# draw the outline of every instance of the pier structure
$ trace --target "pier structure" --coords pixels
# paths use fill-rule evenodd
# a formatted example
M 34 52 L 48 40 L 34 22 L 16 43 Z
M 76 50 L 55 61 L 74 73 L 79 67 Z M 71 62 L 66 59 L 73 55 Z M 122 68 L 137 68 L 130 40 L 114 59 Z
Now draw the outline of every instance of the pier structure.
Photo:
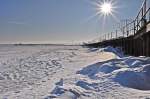
M 118 47 L 122 48 L 122 49 L 125 53 L 126 54 L 136 56 L 150 56 L 150 0 L 144 0 L 144 1 L 139 11 L 139 12 L 134 20 L 130 21 L 131 20 L 124 20 L 124 22 L 125 24 L 113 32 L 109 33 L 104 35 L 99 38 L 99 41 L 92 42 L 86 43 L 87 46 L 96 47 L 104 47 L 109 46 Z

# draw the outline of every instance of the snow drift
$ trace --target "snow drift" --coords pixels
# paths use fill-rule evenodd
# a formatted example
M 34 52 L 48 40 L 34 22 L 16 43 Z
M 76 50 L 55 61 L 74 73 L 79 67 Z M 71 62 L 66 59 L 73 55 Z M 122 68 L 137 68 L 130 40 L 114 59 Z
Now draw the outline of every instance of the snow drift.
M 142 57 L 124 56 L 120 49 L 120 48 L 107 47 L 98 49 L 99 48 L 83 48 L 80 46 L 12 46 L 0 46 L 0 98 L 3 99 L 57 99 L 103 99 L 150 99 L 150 58 L 146 57 Z
M 118 49 L 117 49 L 110 47 L 105 47 L 107 48 L 100 49 L 100 53 L 103 52 L 110 52 L 114 53 L 117 57 L 114 59 L 113 59 L 106 61 L 96 63 L 88 66 L 76 72 L 77 76 L 77 77 L 73 78 L 77 80 L 66 80 L 69 81 L 60 86 L 57 86 L 51 94 L 54 96 L 58 98 L 62 98 L 62 96 L 69 96 L 66 93 L 70 93 L 69 95 L 72 98 L 65 98 L 68 99 L 76 99 L 79 97 L 91 99 L 108 99 L 108 95 L 110 99 L 116 99 L 113 97 L 119 97 L 121 98 L 120 96 L 114 96 L 115 91 L 113 90 L 120 88 L 120 87 L 133 89 L 140 90 L 150 90 L 150 58 L 142 57 L 123 56 L 123 53 Z M 96 93 L 98 94 L 99 98 L 98 97 L 96 98 L 92 96 L 95 95 L 96 97 Z M 126 97 L 131 98 L 132 94 L 131 96 L 125 96 L 121 97 L 123 98 Z M 79 90 L 72 92 L 69 90 L 76 90 L 76 88 Z M 92 49 L 91 51 L 93 52 L 94 50 Z M 106 91 L 103 93 L 104 89 Z M 49 98 L 45 98 L 48 99 L 50 99 L 50 95 Z M 73 87 L 68 87 L 68 86 L 72 86 Z M 121 93 L 119 92 L 118 92 L 119 94 Z M 113 94 L 113 95 L 110 94 L 114 93 Z
M 122 85 L 128 87 L 137 89 L 142 90 L 150 90 L 150 64 L 145 66 L 144 66 L 140 68 L 130 69 L 121 69 L 117 71 L 113 72 L 114 78 L 113 77 L 114 81 L 117 81 L 118 82 Z
M 119 48 L 114 48 L 110 46 L 107 47 L 99 49 L 101 50 L 99 51 L 110 52 L 111 52 L 117 55 L 119 59 L 120 56 L 120 58 L 123 57 L 124 57 L 124 55 L 121 49 L 122 48 L 117 47 Z

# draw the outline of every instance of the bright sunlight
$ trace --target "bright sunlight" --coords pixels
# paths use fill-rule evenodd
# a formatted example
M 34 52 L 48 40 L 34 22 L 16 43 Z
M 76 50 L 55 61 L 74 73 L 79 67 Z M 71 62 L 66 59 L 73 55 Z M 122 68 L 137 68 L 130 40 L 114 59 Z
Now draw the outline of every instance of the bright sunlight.
M 111 3 L 105 3 L 101 5 L 100 9 L 102 13 L 107 15 L 111 13 L 112 11 L 112 7 Z

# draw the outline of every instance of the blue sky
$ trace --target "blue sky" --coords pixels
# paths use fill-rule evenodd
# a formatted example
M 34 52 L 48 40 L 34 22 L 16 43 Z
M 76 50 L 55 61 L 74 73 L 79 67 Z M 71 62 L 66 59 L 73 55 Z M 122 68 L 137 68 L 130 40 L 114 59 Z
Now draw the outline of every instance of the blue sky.
M 93 18 L 89 20 L 89 17 L 94 15 L 96 12 L 95 6 L 91 2 L 98 1 L 102 1 L 100 0 L 0 0 L 0 43 L 21 43 L 19 42 L 26 43 L 68 43 L 72 42 L 76 43 L 91 40 L 105 33 L 111 32 L 111 31 L 115 29 L 114 26 L 117 22 L 113 17 L 109 16 L 106 18 L 106 22 L 104 26 L 102 26 L 103 21 L 103 17 L 93 17 Z M 118 20 L 126 19 L 130 19 L 135 17 L 141 4 L 143 0 L 115 0 L 113 1 L 118 2 L 114 5 L 117 6 L 116 11 L 117 12 L 113 14 L 118 18 Z

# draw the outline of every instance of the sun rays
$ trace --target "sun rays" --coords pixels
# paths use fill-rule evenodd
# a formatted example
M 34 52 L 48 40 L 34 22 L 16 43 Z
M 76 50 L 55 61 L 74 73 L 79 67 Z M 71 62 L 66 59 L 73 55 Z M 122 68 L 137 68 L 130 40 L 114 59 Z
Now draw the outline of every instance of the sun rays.
M 115 21 L 119 22 L 118 18 L 114 15 L 117 13 L 116 9 L 118 8 L 117 1 L 118 0 L 92 0 L 88 2 L 93 5 L 95 10 L 95 14 L 89 17 L 88 20 L 95 18 L 93 17 L 98 17 L 99 19 L 104 18 L 102 19 L 104 22 L 107 17 L 110 17 L 108 18 L 112 17 Z

